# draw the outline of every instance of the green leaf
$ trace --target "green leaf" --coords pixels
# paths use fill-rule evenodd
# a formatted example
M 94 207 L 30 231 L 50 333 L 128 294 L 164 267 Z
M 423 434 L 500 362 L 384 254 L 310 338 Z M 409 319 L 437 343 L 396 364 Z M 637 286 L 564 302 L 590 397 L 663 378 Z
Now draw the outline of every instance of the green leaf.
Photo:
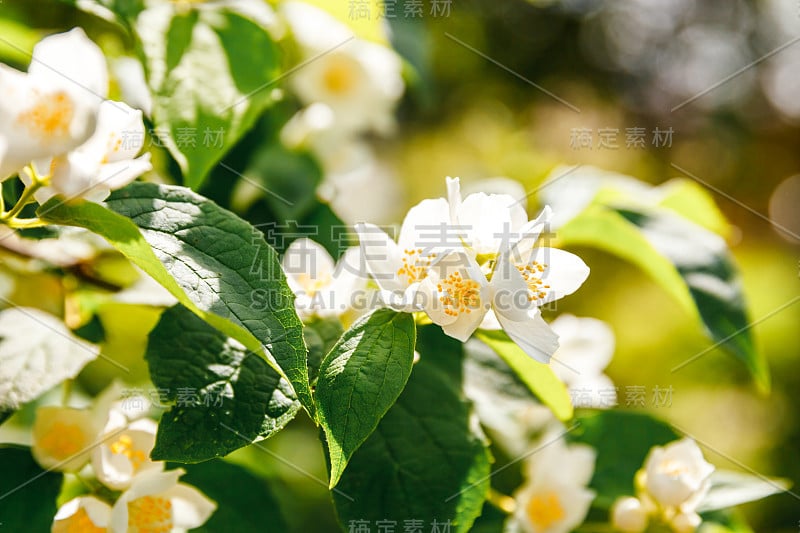
M 711 485 L 708 493 L 698 507 L 698 512 L 705 512 L 725 509 L 737 506 L 741 504 L 762 499 L 772 495 L 787 491 L 791 485 L 789 481 L 781 479 L 770 479 L 739 472 L 716 470 L 711 477 Z
M 696 317 L 698 314 L 690 294 L 685 284 L 669 259 L 660 254 L 638 229 L 615 210 L 599 205 L 591 205 L 579 215 L 557 230 L 558 244 L 562 246 L 585 246 L 597 248 L 617 256 L 639 267 L 663 288 L 691 315 Z
M 278 77 L 280 60 L 278 48 L 264 25 L 252 13 L 237 12 L 235 3 L 212 8 L 200 5 L 189 7 L 185 4 L 163 3 L 145 10 L 136 19 L 135 30 L 153 99 L 152 113 L 157 130 L 168 134 L 160 137 L 182 169 L 186 184 L 195 190 L 201 185 L 209 171 L 252 126 L 259 115 L 273 100 L 270 89 Z
M 387 520 L 402 524 L 404 520 L 420 520 L 428 530 L 435 519 L 440 525 L 450 520 L 452 533 L 468 531 L 481 510 L 490 488 L 490 455 L 468 404 L 460 392 L 460 382 L 425 355 L 415 367 L 404 391 L 395 404 L 386 414 L 375 431 L 353 456 L 333 495 L 340 521 L 346 526 L 351 520 L 366 520 L 373 524 L 379 520 Z
M 191 531 L 198 533 L 227 533 L 233 531 L 287 531 L 288 527 L 282 515 L 276 498 L 266 481 L 255 476 L 244 468 L 218 459 L 201 464 L 181 466 L 186 470 L 180 481 L 195 486 L 210 498 L 217 502 L 218 508 L 204 525 Z
M 597 450 L 597 455 L 594 474 L 590 486 L 598 493 L 593 506 L 608 510 L 619 496 L 635 496 L 634 480 L 635 474 L 643 465 L 652 446 L 663 445 L 681 438 L 668 424 L 644 414 L 622 411 L 596 411 L 575 416 L 579 426 L 566 435 L 570 441 L 588 444 Z
M 533 360 L 502 331 L 479 330 L 474 336 L 496 352 L 519 377 L 532 393 L 545 405 L 550 408 L 555 416 L 561 420 L 569 420 L 573 415 L 573 407 L 567 389 L 548 365 Z
M 214 329 L 183 306 L 177 305 L 164 312 L 158 324 L 150 334 L 146 356 L 153 384 L 177 404 L 163 415 L 159 424 L 156 443 L 151 455 L 153 459 L 192 463 L 220 457 L 246 445 L 272 436 L 293 419 L 300 407 L 292 387 L 263 360 L 247 351 L 241 344 Z
M 317 205 L 318 201 L 316 191 L 322 177 L 319 165 L 310 154 L 291 151 L 280 144 L 271 144 L 257 152 L 244 173 L 249 180 L 256 180 L 261 184 L 264 191 L 264 199 L 278 220 L 298 221 L 309 214 Z
M 180 303 L 221 332 L 240 342 L 249 350 L 265 358 L 270 365 L 290 381 L 304 407 L 313 414 L 313 404 L 307 374 L 306 351 L 302 335 L 302 325 L 294 309 L 294 296 L 287 284 L 276 253 L 265 241 L 262 234 L 245 221 L 185 188 L 136 182 L 111 194 L 106 203 L 110 210 L 92 202 L 66 203 L 59 199 L 53 199 L 39 209 L 39 216 L 50 223 L 82 227 L 100 235 L 174 295 Z
M 709 336 L 740 360 L 750 372 L 761 391 L 768 392 L 770 388 L 770 373 L 765 357 L 755 346 L 738 271 L 723 239 L 717 235 L 685 219 L 656 211 L 644 212 L 627 209 L 618 211 L 624 218 L 638 229 L 659 253 L 670 260 L 691 295 Z
M 709 337 L 728 350 L 745 364 L 760 389 L 765 392 L 770 389 L 770 377 L 765 357 L 755 348 L 737 269 L 722 237 L 663 208 L 613 208 L 596 204 L 590 206 L 558 230 L 559 245 L 578 245 L 595 247 L 613 254 L 639 267 L 663 288 L 692 316 L 703 324 Z
M 308 351 L 309 382 L 313 385 L 315 384 L 318 376 L 320 367 L 323 359 L 328 354 L 344 332 L 341 322 L 338 318 L 316 318 L 304 325 L 304 336 Z
M 0 505 L 0 528 L 7 531 L 50 531 L 53 519 L 57 510 L 56 503 L 63 477 L 61 473 L 44 471 L 34 460 L 28 448 L 8 445 L 0 445 Z
M 412 315 L 387 309 L 379 309 L 355 322 L 345 333 L 322 362 L 316 389 L 316 401 L 318 418 L 327 438 L 331 469 L 330 487 L 336 486 L 350 458 L 375 429 L 382 418 L 401 393 L 411 373 L 416 336 L 416 329 Z

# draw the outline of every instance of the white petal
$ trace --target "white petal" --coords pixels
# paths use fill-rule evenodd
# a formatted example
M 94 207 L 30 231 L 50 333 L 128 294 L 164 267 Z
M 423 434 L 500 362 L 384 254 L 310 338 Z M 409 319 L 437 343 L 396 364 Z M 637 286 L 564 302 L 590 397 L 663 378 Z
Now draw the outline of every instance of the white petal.
M 537 311 L 533 309 L 524 320 L 516 321 L 507 318 L 501 314 L 496 314 L 501 325 L 510 338 L 532 358 L 543 363 L 548 363 L 558 347 L 558 337 Z
M 78 151 L 74 151 L 53 159 L 51 166 L 51 186 L 53 190 L 62 195 L 68 200 L 84 196 L 96 185 L 97 177 L 100 173 L 100 160 L 91 155 Z
M 615 338 L 612 330 L 605 322 L 592 318 L 584 317 L 580 318 L 569 314 L 562 314 L 549 325 L 559 336 L 559 349 L 553 357 L 563 364 L 554 364 L 553 369 L 560 379 L 569 385 L 574 381 L 583 377 L 589 377 L 601 374 L 611 361 L 615 345 Z
M 461 207 L 462 199 L 460 189 L 460 180 L 458 177 L 454 178 L 448 176 L 446 179 L 450 219 L 450 224 L 459 224 L 458 219 L 458 214 Z
M 137 158 L 109 163 L 101 166 L 99 174 L 96 180 L 96 186 L 100 186 L 113 190 L 119 189 L 127 185 L 146 172 L 152 170 L 152 165 L 150 161 L 150 155 L 149 153 Z
M 204 524 L 211 516 L 217 507 L 216 503 L 209 499 L 205 495 L 195 488 L 186 484 L 180 483 L 165 493 L 172 503 L 173 517 L 173 527 L 181 529 L 191 529 L 196 528 Z
M 500 255 L 492 274 L 491 285 L 493 293 L 492 300 L 492 305 L 494 312 L 509 320 L 516 321 L 526 320 L 529 311 L 533 306 L 529 296 L 528 286 L 517 267 L 509 259 L 507 252 Z
M 531 257 L 533 261 L 545 266 L 540 277 L 549 288 L 542 289 L 546 296 L 535 301 L 537 305 L 542 305 L 559 299 L 576 291 L 588 277 L 590 271 L 588 266 L 576 255 L 559 249 L 543 247 L 534 249 Z
M 468 314 L 464 313 L 460 314 L 455 321 L 442 326 L 443 331 L 449 336 L 461 341 L 466 342 L 478 328 L 482 322 L 487 311 L 484 307 Z
M 142 119 L 142 112 L 131 108 L 124 103 L 107 100 L 102 103 L 99 108 L 96 129 L 91 138 L 78 149 L 86 154 L 96 158 L 103 163 L 127 160 L 134 158 L 143 148 L 145 131 Z
M 470 195 L 464 200 L 458 213 L 459 225 L 467 232 L 469 244 L 477 254 L 494 254 L 516 240 L 518 231 L 527 221 L 527 215 L 519 203 L 512 197 L 505 195 L 487 195 L 483 193 L 476 193 Z
M 73 518 L 79 520 L 84 517 L 74 516 L 82 511 L 85 512 L 89 519 L 95 527 L 104 528 L 108 526 L 111 514 L 111 506 L 105 502 L 93 496 L 82 496 L 73 499 L 62 505 L 55 516 L 51 531 L 53 533 L 68 533 L 77 529 L 79 522 L 77 521 L 73 522 Z
M 427 253 L 462 245 L 450 230 L 452 227 L 449 223 L 450 217 L 449 213 L 448 202 L 442 198 L 436 199 L 425 199 L 410 209 L 404 219 L 398 239 L 398 246 L 402 249 L 421 249 Z
M 595 374 L 593 375 L 584 375 L 572 380 L 569 386 L 569 391 L 575 407 L 601 409 L 605 409 L 613 407 L 617 404 L 617 391 L 612 380 L 604 374 Z M 553 357 L 551 365 L 553 367 L 560 366 L 557 361 L 558 357 L 558 352 Z
M 34 48 L 29 74 L 48 85 L 64 87 L 76 93 L 82 93 L 84 97 L 94 100 L 98 106 L 106 97 L 108 89 L 108 75 L 105 57 L 99 47 L 89 39 L 81 28 L 76 28 L 68 32 L 49 36 L 41 40 Z
M 405 292 L 408 284 L 396 274 L 402 264 L 401 251 L 397 245 L 385 232 L 375 225 L 361 223 L 355 225 L 355 229 L 359 236 L 362 257 L 365 262 L 369 272 L 382 290 Z
M 528 222 L 521 227 L 519 231 L 518 239 L 513 245 L 511 255 L 511 259 L 518 264 L 528 264 L 531 260 L 531 254 L 536 244 L 543 232 L 549 232 L 549 226 L 552 215 L 552 211 L 549 206 L 545 206 L 539 216 L 535 219 Z
M 317 281 L 331 280 L 335 266 L 331 255 L 320 245 L 309 238 L 301 238 L 292 242 L 285 252 L 283 260 L 283 267 L 285 271 L 296 279 L 305 279 L 307 285 Z M 303 287 L 306 291 L 313 292 L 313 287 L 309 285 Z

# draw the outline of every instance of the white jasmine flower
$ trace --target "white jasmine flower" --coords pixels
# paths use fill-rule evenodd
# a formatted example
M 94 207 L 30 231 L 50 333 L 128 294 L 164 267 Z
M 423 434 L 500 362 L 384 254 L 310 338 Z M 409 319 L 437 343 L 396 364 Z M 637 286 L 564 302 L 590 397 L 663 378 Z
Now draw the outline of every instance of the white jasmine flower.
M 641 533 L 647 528 L 649 521 L 649 516 L 647 511 L 640 500 L 634 497 L 620 497 L 615 502 L 610 512 L 611 518 L 611 523 L 613 527 L 623 533 Z
M 54 158 L 42 165 L 49 168 L 50 186 L 39 189 L 35 194 L 36 199 L 41 205 L 53 196 L 59 193 L 69 199 L 81 197 L 91 201 L 102 201 L 114 190 L 123 187 L 151 169 L 150 153 L 136 158 L 143 146 L 145 132 L 141 111 L 132 109 L 124 103 L 105 101 L 99 108 L 96 131 L 86 142 L 71 152 Z M 23 179 L 28 185 L 30 178 L 23 174 Z
M 98 47 L 88 39 L 83 30 L 77 28 L 68 32 L 47 37 L 35 46 L 30 67 L 26 74 L 0 64 L 0 176 L 0 181 L 12 176 L 33 160 L 64 154 L 85 142 L 94 132 L 98 108 L 107 93 L 108 79 L 104 56 Z
M 397 244 L 383 230 L 372 224 L 359 223 L 354 226 L 359 235 L 362 257 L 368 271 L 379 286 L 382 300 L 388 306 L 400 311 L 421 311 L 421 303 L 417 296 L 422 282 L 426 279 L 431 263 L 443 248 L 441 238 L 442 231 L 446 228 L 449 220 L 449 211 L 447 201 L 441 198 L 424 200 L 409 210 L 402 224 Z
M 307 238 L 302 238 L 294 241 L 287 249 L 283 259 L 283 267 L 287 276 L 287 282 L 297 297 L 295 301 L 296 310 L 302 318 L 338 316 L 353 308 L 355 303 L 354 298 L 365 292 L 367 287 L 366 273 L 362 275 L 363 269 L 360 258 L 360 249 L 356 247 L 348 249 L 337 264 L 322 246 Z
M 97 413 L 90 410 L 65 407 L 48 406 L 38 408 L 32 430 L 33 441 L 32 450 L 33 457 L 43 468 L 61 471 L 78 471 L 89 461 L 93 445 L 98 442 L 104 421 Z
M 559 337 L 559 347 L 553 356 L 552 370 L 567 386 L 577 407 L 603 408 L 616 405 L 616 392 L 613 382 L 603 372 L 612 359 L 615 345 L 614 333 L 606 323 L 593 318 L 578 317 L 568 314 L 562 314 L 549 325 Z
M 287 2 L 281 8 L 301 52 L 300 64 L 304 65 L 291 78 L 292 87 L 303 102 L 308 105 L 318 102 L 325 104 L 334 112 L 338 129 L 343 133 L 370 130 L 387 133 L 394 125 L 393 111 L 404 90 L 401 59 L 393 50 L 385 46 L 356 38 L 348 27 L 323 10 L 301 2 Z
M 714 470 L 714 466 L 705 461 L 701 450 L 692 439 L 686 438 L 673 442 L 663 447 L 657 446 L 650 451 L 644 467 L 645 476 L 644 485 L 648 494 L 657 502 L 663 506 L 679 508 L 682 512 L 691 513 L 705 496 L 710 486 L 710 477 Z
M 51 533 L 105 533 L 110 522 L 111 506 L 107 503 L 93 496 L 81 496 L 68 501 L 59 508 L 52 524 Z
M 111 436 L 100 445 L 94 448 L 91 459 L 93 469 L 99 481 L 115 490 L 123 490 L 130 486 L 134 476 L 147 472 L 163 470 L 164 463 L 151 461 L 149 456 L 155 444 L 157 425 L 155 421 L 145 418 L 133 422 L 128 425 L 126 417 L 121 413 L 112 410 L 109 422 L 104 430 L 104 434 Z
M 549 444 L 531 457 L 526 466 L 526 482 L 514 495 L 517 505 L 514 518 L 524 532 L 531 533 L 568 533 L 582 523 L 595 496 L 594 492 L 587 487 L 594 471 L 595 451 L 586 445 L 567 445 L 561 439 Z
M 122 494 L 112 508 L 110 527 L 111 533 L 158 531 L 181 533 L 200 526 L 208 520 L 216 508 L 216 504 L 195 488 L 177 481 L 186 472 L 181 469 L 163 472 L 147 472 L 135 477 L 129 489 Z

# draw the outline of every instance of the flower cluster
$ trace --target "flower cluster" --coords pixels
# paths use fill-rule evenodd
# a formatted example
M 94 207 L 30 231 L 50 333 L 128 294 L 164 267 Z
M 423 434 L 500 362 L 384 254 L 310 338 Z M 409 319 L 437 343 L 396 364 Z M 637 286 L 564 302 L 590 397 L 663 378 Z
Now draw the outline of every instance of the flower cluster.
M 397 243 L 382 229 L 374 224 L 358 223 L 355 228 L 360 240 L 360 249 L 349 249 L 337 267 L 326 251 L 308 239 L 297 240 L 286 252 L 284 264 L 290 284 L 298 297 L 296 307 L 303 317 L 339 315 L 355 309 L 352 293 L 357 290 L 366 291 L 370 275 L 376 286 L 378 299 L 369 301 L 404 312 L 423 312 L 449 336 L 465 341 L 478 329 L 502 329 L 531 357 L 546 364 L 558 347 L 558 336 L 542 318 L 539 308 L 577 290 L 589 275 L 589 269 L 581 259 L 571 253 L 543 245 L 551 212 L 546 207 L 538 218 L 529 221 L 524 208 L 510 195 L 474 193 L 462 199 L 459 178 L 447 178 L 448 198 L 424 200 L 410 209 L 403 222 Z M 607 363 L 607 357 L 592 373 L 592 379 Z
M 714 466 L 705 461 L 702 452 L 694 441 L 689 438 L 685 438 L 662 447 L 658 446 L 653 448 L 647 458 L 644 467 L 636 475 L 637 497 L 623 497 L 616 501 L 611 512 L 612 524 L 619 530 L 625 533 L 637 533 L 645 531 L 651 520 L 663 523 L 677 533 L 692 533 L 701 525 L 701 518 L 697 512 L 698 507 L 706 496 L 710 487 L 710 476 L 715 470 Z
M 42 204 L 55 195 L 62 195 L 68 199 L 83 198 L 94 201 L 104 200 L 112 190 L 122 187 L 151 168 L 148 154 L 137 158 L 141 144 L 127 142 L 132 138 L 141 139 L 145 133 L 141 112 L 122 103 L 108 100 L 108 72 L 102 51 L 78 27 L 68 32 L 47 37 L 36 45 L 28 72 L 24 73 L 0 64 L 0 90 L 3 96 L 0 106 L 0 182 L 18 174 L 27 187 L 16 207 L 2 214 L 3 221 L 12 225 L 22 208 L 34 198 Z
M 109 405 L 114 390 L 102 395 L 95 406 L 89 410 L 66 407 L 39 407 L 34 423 L 32 453 L 37 462 L 45 469 L 73 473 L 89 485 L 87 479 L 92 478 L 101 484 L 90 493 L 75 497 L 61 506 L 54 519 L 52 531 L 56 533 L 75 531 L 124 533 L 128 531 L 183 531 L 202 526 L 216 509 L 216 505 L 194 487 L 178 482 L 184 471 L 180 469 L 165 471 L 165 463 L 149 460 L 150 453 L 155 443 L 157 424 L 149 418 L 133 418 L 121 406 Z

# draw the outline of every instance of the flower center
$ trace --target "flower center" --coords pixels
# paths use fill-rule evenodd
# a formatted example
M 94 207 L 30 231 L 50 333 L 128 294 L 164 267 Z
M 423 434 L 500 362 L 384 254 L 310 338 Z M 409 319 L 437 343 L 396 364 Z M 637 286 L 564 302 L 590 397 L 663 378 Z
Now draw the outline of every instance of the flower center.
M 298 282 L 304 289 L 308 296 L 313 297 L 318 292 L 327 286 L 332 282 L 332 276 L 329 274 L 324 274 L 318 277 L 314 278 L 308 274 L 302 273 L 297 278 Z
M 533 525 L 539 530 L 543 530 L 547 529 L 565 517 L 565 512 L 558 495 L 554 492 L 546 492 L 546 493 L 534 495 L 529 502 L 526 508 L 528 517 Z
M 402 265 L 397 271 L 398 276 L 405 279 L 409 285 L 416 282 L 421 281 L 427 277 L 427 271 L 435 254 L 431 254 L 427 256 L 423 256 L 423 249 L 419 248 L 417 249 L 405 249 L 402 259 Z
M 347 59 L 340 57 L 330 57 L 327 67 L 323 75 L 323 81 L 324 85 L 329 92 L 340 95 L 350 91 L 355 84 L 355 76 L 350 63 Z
M 671 477 L 678 477 L 689 472 L 689 469 L 685 463 L 675 460 L 669 459 L 661 462 L 661 471 L 665 474 Z
M 18 116 L 17 121 L 23 125 L 34 135 L 45 138 L 56 136 L 67 136 L 70 122 L 73 116 L 73 108 L 72 103 L 65 92 L 60 91 L 53 95 L 37 95 L 36 103 Z
M 454 272 L 440 282 L 437 286 L 438 290 L 441 294 L 440 298 L 440 302 L 445 306 L 444 313 L 450 316 L 457 316 L 463 313 L 469 314 L 473 309 L 477 309 L 480 305 L 480 285 L 477 281 L 470 279 L 464 279 L 459 272 Z
M 172 529 L 173 524 L 172 515 L 172 503 L 168 499 L 155 496 L 144 496 L 128 503 L 128 510 L 129 514 L 128 525 L 128 529 L 129 533 L 169 533 Z
M 134 472 L 137 471 L 147 458 L 145 453 L 141 450 L 135 449 L 133 441 L 129 435 L 123 434 L 114 442 L 109 447 L 112 453 L 118 455 L 123 455 L 131 461 Z
M 39 446 L 46 454 L 59 460 L 63 460 L 75 455 L 79 452 L 87 445 L 86 436 L 79 426 L 60 422 L 55 422 L 45 436 L 39 441 Z
M 93 522 L 84 508 L 79 508 L 77 512 L 68 518 L 53 525 L 53 533 L 104 533 L 108 530 L 103 527 L 99 527 Z
M 531 301 L 536 301 L 545 298 L 547 293 L 544 289 L 549 289 L 550 285 L 545 283 L 540 277 L 548 265 L 534 261 L 531 263 L 523 266 L 517 265 L 516 267 L 522 276 L 528 287 L 530 292 L 528 299 Z

